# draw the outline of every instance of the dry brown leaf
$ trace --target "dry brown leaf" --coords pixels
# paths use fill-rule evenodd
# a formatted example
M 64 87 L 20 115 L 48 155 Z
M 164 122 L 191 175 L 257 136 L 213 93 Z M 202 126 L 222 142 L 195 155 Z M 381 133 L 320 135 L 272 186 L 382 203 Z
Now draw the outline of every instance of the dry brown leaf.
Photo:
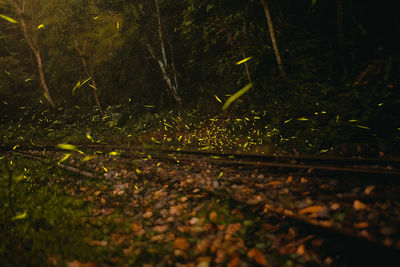
M 185 250 L 189 247 L 189 243 L 186 238 L 176 238 L 174 242 L 174 248 L 177 249 L 181 250 Z
M 192 217 L 189 222 L 191 225 L 197 224 L 200 220 L 200 219 L 196 217 Z
M 308 181 L 309 180 L 304 177 L 302 177 L 300 182 L 303 183 L 307 183 Z
M 261 203 L 263 199 L 260 195 L 257 195 L 253 196 L 245 202 L 249 205 L 255 205 L 260 203 L 260 201 Z
M 269 204 L 265 204 L 263 212 L 265 213 L 269 211 L 269 210 L 273 210 L 273 206 Z
M 367 222 L 358 222 L 360 223 L 356 223 L 355 222 L 354 227 L 358 229 L 363 229 L 368 227 L 369 226 Z
M 366 187 L 364 191 L 366 195 L 367 193 L 367 195 L 370 194 L 375 188 L 375 186 L 371 185 L 367 187 Z
M 223 248 L 219 248 L 216 252 L 216 258 L 213 260 L 217 263 L 221 263 L 225 261 L 225 249 Z
M 141 230 L 142 229 L 142 225 L 140 224 L 132 223 L 132 228 L 133 232 L 136 232 Z
M 274 187 L 282 183 L 280 182 L 282 181 L 272 181 L 270 182 L 266 184 L 265 183 L 265 187 L 269 186 L 273 186 Z
M 170 212 L 169 210 L 170 215 L 179 215 L 180 213 L 181 207 L 178 205 L 174 206 L 171 206 L 170 208 Z
M 217 249 L 219 249 L 221 247 L 222 243 L 222 238 L 221 236 L 217 236 L 213 241 L 211 247 L 211 252 L 213 253 L 217 251 Z
M 213 211 L 209 214 L 209 219 L 214 222 L 218 221 L 217 220 L 217 212 Z
M 88 187 L 80 187 L 80 191 L 84 192 L 88 190 Z
M 297 213 L 301 214 L 316 213 L 317 213 L 323 210 L 324 208 L 324 207 L 317 205 L 312 205 L 314 206 L 310 206 L 306 208 L 302 209 Z
M 277 231 L 278 229 L 279 231 L 279 225 L 274 225 L 266 223 L 264 223 L 260 226 L 262 226 L 262 228 L 270 232 L 272 232 L 272 233 Z
M 305 248 L 304 244 L 300 244 L 296 251 L 296 254 L 300 255 L 304 255 L 305 253 Z
M 337 203 L 332 203 L 330 207 L 331 210 L 335 210 L 334 211 L 339 209 L 340 207 L 341 206 Z
M 362 210 L 366 209 L 367 206 L 365 206 L 367 205 L 358 200 L 355 200 L 353 203 L 353 208 L 356 210 Z
M 241 219 L 243 218 L 243 214 L 237 209 L 233 209 L 231 212 L 232 216 L 233 215 L 239 216 L 237 217 Z
M 207 223 L 203 225 L 202 230 L 206 232 L 207 232 L 213 229 L 213 225 L 211 223 Z
M 239 256 L 238 255 L 234 255 L 229 261 L 227 264 L 227 267 L 237 267 L 239 266 L 241 261 Z
M 202 239 L 201 241 L 197 243 L 196 248 L 196 252 L 200 254 L 202 254 L 206 253 L 209 248 L 211 245 L 211 241 L 208 239 Z
M 267 263 L 266 259 L 262 252 L 256 248 L 251 248 L 247 253 L 247 257 L 254 260 L 257 263 L 265 266 Z
M 84 263 L 74 260 L 76 261 L 69 262 L 67 265 L 67 267 L 95 267 L 98 266 L 94 263 L 89 263 L 91 262 L 85 263 Z
M 252 192 L 254 190 L 250 188 L 243 188 L 242 191 L 244 193 L 248 192 Z
M 153 242 L 162 241 L 165 237 L 165 235 L 164 234 L 160 234 L 158 235 L 152 236 L 150 240 Z
M 163 197 L 169 194 L 167 193 L 169 192 L 164 191 L 164 189 L 159 189 L 161 190 L 158 190 L 153 193 L 153 197 L 154 199 L 158 199 Z
M 289 183 L 293 181 L 293 176 L 289 176 L 286 181 L 286 183 Z
M 240 223 L 235 223 L 237 224 L 229 224 L 226 230 L 226 234 L 232 235 L 236 232 L 241 230 L 242 226 Z
M 89 243 L 90 245 L 95 246 L 103 246 L 103 247 L 108 245 L 108 242 L 105 240 L 90 240 Z
M 115 233 L 111 234 L 111 244 L 113 245 L 117 245 L 117 246 L 122 244 L 126 239 L 127 237 L 124 235 L 119 234 Z
M 162 233 L 163 232 L 167 231 L 169 227 L 169 225 L 167 224 L 163 225 L 155 226 L 153 228 L 153 231 Z
M 212 257 L 208 256 L 201 256 L 203 257 L 198 257 L 196 260 L 197 264 L 196 267 L 209 267 L 210 265 L 210 263 L 212 259 Z
M 148 211 L 143 214 L 143 218 L 147 219 L 152 217 L 153 213 L 150 211 Z

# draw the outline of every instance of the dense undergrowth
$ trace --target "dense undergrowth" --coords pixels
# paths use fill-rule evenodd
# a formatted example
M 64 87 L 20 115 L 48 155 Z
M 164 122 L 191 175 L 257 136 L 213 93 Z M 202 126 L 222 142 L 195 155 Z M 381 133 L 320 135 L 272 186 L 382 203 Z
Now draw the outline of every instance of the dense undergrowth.
M 46 111 L 39 113 L 32 109 L 27 109 L 12 118 L 4 118 L 2 124 L 0 138 L 1 143 L 8 146 L 37 145 L 55 145 L 59 143 L 84 144 L 110 144 L 114 145 L 149 146 L 165 148 L 233 152 L 246 152 L 266 154 L 280 153 L 321 154 L 376 157 L 386 155 L 398 155 L 396 143 L 400 137 L 400 132 L 389 137 L 377 134 L 377 130 L 360 124 L 359 120 L 345 120 L 338 115 L 322 109 L 309 116 L 286 118 L 279 121 L 266 110 L 255 110 L 239 112 L 217 112 L 206 114 L 195 109 L 178 113 L 173 111 L 158 111 L 152 106 L 146 106 L 138 112 L 122 105 L 108 107 L 105 115 L 99 114 L 96 109 L 83 111 L 78 107 L 67 111 L 61 110 L 56 114 Z

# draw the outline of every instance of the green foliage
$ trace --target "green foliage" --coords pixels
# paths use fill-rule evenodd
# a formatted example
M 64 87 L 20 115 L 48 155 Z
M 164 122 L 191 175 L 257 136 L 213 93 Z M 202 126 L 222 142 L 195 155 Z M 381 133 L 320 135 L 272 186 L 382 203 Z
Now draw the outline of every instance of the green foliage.
M 0 245 L 0 262 L 2 266 L 19 265 L 42 265 L 47 263 L 49 254 L 55 258 L 86 257 L 86 255 L 79 254 L 79 250 L 83 251 L 91 249 L 83 240 L 88 226 L 81 222 L 86 213 L 86 209 L 83 203 L 65 194 L 65 190 L 61 184 L 57 184 L 57 177 L 46 167 L 37 162 L 7 156 L 3 156 L 0 162 L 0 200 L 2 204 L 0 211 L 0 237 L 2 241 Z

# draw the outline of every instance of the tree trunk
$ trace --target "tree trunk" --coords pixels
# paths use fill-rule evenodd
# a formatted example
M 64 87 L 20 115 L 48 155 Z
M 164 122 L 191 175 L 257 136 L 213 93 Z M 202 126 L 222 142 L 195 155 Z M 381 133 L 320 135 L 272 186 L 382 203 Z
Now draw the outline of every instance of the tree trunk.
M 101 114 L 104 115 L 104 112 L 101 106 L 98 96 L 96 84 L 93 76 L 93 72 L 91 71 L 89 71 L 88 65 L 85 56 L 85 43 L 83 49 L 80 48 L 78 43 L 75 39 L 75 47 L 80 57 L 83 67 L 85 74 L 89 79 L 89 77 L 91 78 L 90 85 L 92 87 L 93 91 L 93 95 L 97 106 Z
M 275 35 L 273 24 L 270 12 L 269 7 L 266 1 L 264 0 L 260 0 L 262 5 L 263 5 L 266 18 L 269 31 L 269 33 L 274 51 L 279 70 L 282 76 L 285 77 L 286 75 L 283 68 L 282 62 L 279 51 Z
M 13 3 L 16 10 L 21 31 L 22 31 L 23 35 L 32 51 L 34 54 L 36 59 L 40 82 L 41 86 L 44 91 L 47 100 L 54 111 L 57 108 L 50 94 L 50 91 L 47 85 L 45 78 L 41 56 L 39 47 L 35 40 L 29 36 L 26 25 L 25 19 L 23 18 L 25 6 L 25 0 L 21 1 L 21 6 L 18 6 L 18 4 L 14 2 Z
M 172 65 L 171 69 L 174 80 L 173 80 L 169 77 L 168 70 L 169 65 L 168 60 L 166 54 L 164 41 L 163 36 L 162 28 L 160 11 L 159 7 L 158 0 L 154 0 L 155 2 L 156 7 L 158 32 L 160 42 L 162 58 L 162 61 L 156 59 L 154 52 L 148 42 L 147 44 L 148 50 L 149 50 L 155 60 L 158 61 L 160 67 L 163 74 L 163 77 L 172 93 L 179 106 L 179 109 L 181 109 L 182 103 L 181 99 L 178 93 L 179 89 L 179 87 L 174 66 Z

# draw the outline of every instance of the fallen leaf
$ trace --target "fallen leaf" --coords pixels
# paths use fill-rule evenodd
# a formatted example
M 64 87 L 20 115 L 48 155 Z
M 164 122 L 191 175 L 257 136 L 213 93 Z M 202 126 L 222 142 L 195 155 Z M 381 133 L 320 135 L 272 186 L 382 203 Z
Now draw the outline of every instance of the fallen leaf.
M 274 186 L 274 187 L 282 183 L 280 182 L 282 181 L 272 181 L 268 183 L 265 185 L 265 187 L 270 186 Z
M 180 213 L 180 209 L 181 209 L 179 205 L 175 205 L 177 206 L 171 206 L 170 208 L 170 212 L 169 210 L 170 215 L 179 215 Z
M 240 223 L 235 223 L 237 224 L 229 224 L 226 230 L 226 234 L 232 235 L 236 232 L 241 230 L 242 227 Z
M 174 242 L 174 248 L 177 249 L 182 250 L 186 250 L 189 246 L 189 244 L 186 238 L 176 238 Z
M 251 205 L 255 205 L 260 203 L 263 199 L 260 195 L 257 195 L 253 196 L 245 202 L 248 204 Z
M 289 176 L 286 181 L 286 183 L 289 183 L 293 181 L 293 176 Z
M 169 225 L 167 224 L 164 225 L 156 226 L 153 227 L 153 231 L 162 233 L 163 232 L 167 231 L 169 227 Z
M 201 239 L 203 240 L 199 240 L 201 241 L 197 243 L 196 248 L 196 252 L 200 254 L 202 254 L 206 253 L 209 248 L 211 244 L 211 241 L 208 239 Z
M 113 245 L 117 245 L 117 246 L 122 244 L 126 239 L 126 236 L 120 234 L 114 233 L 115 234 L 111 234 L 111 244 Z
M 156 235 L 152 237 L 151 238 L 150 240 L 154 242 L 160 241 L 164 239 L 165 237 L 165 235 L 163 234 L 158 234 L 160 235 Z
M 142 226 L 143 225 L 134 223 L 133 222 L 132 227 L 133 232 L 137 232 L 141 230 L 142 230 Z
M 301 210 L 297 213 L 301 214 L 299 215 L 304 214 L 313 213 L 317 213 L 323 210 L 324 208 L 324 207 L 317 205 L 313 205 L 315 206 L 310 206 Z
M 332 205 L 331 203 L 330 209 L 333 210 L 338 210 L 340 207 L 341 206 L 337 203 L 333 203 Z
M 148 211 L 143 214 L 143 218 L 147 219 L 151 217 L 152 217 L 153 213 L 150 211 Z
M 305 247 L 304 244 L 300 244 L 296 251 L 296 254 L 299 255 L 304 255 L 305 251 Z
M 354 227 L 358 229 L 363 229 L 368 227 L 369 226 L 367 222 L 358 222 L 360 223 L 356 223 L 355 222 Z
M 237 209 L 233 209 L 231 212 L 232 215 L 236 215 L 239 219 L 243 219 L 243 214 Z
M 200 220 L 200 219 L 196 217 L 192 217 L 189 222 L 191 225 L 197 224 Z
M 214 211 L 212 211 L 209 215 L 209 219 L 214 222 L 216 222 L 217 218 L 217 213 Z
M 101 241 L 97 240 L 90 240 L 89 243 L 90 245 L 95 246 L 103 246 L 103 247 L 108 245 L 108 242 L 104 240 L 99 240 Z
M 95 267 L 98 266 L 94 263 L 89 263 L 91 262 L 85 263 L 84 263 L 74 260 L 76 261 L 68 262 L 67 267 Z
M 304 177 L 302 177 L 300 182 L 303 183 L 307 183 L 308 181 L 309 180 Z
M 266 223 L 264 223 L 260 226 L 262 226 L 262 228 L 270 232 L 275 232 L 280 229 L 279 225 L 274 225 Z
M 371 185 L 367 187 L 366 187 L 364 191 L 366 195 L 367 193 L 367 195 L 370 194 L 375 188 L 375 186 Z
M 264 267 L 267 263 L 266 259 L 262 252 L 256 248 L 251 248 L 247 253 L 247 257 L 254 260 L 257 264 L 264 265 Z
M 234 255 L 229 261 L 227 264 L 227 267 L 237 267 L 239 266 L 241 261 L 240 262 L 240 257 L 238 255 Z
M 216 258 L 213 260 L 217 263 L 221 263 L 225 261 L 225 249 L 223 248 L 219 248 L 216 252 Z
M 366 209 L 367 206 L 365 204 L 358 200 L 355 200 L 353 203 L 353 208 L 356 210 L 362 210 Z
M 196 260 L 197 264 L 196 267 L 209 267 L 210 265 L 210 261 L 211 263 L 212 258 L 208 256 L 204 256 L 202 257 L 198 257 Z

